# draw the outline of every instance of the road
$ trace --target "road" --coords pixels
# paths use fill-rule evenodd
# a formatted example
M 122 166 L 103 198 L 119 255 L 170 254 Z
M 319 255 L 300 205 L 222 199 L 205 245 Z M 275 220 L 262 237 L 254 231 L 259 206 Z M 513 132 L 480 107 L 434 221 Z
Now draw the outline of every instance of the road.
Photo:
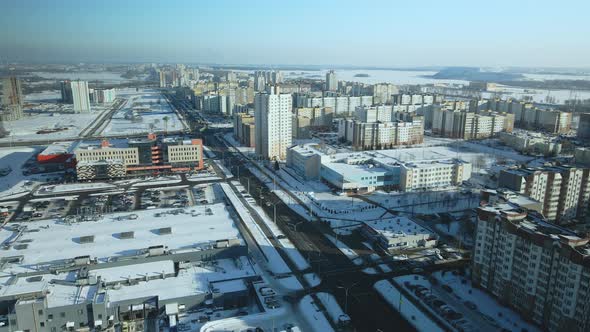
M 308 257 L 313 271 L 322 277 L 322 282 L 319 286 L 305 290 L 304 294 L 323 290 L 332 293 L 336 298 L 342 308 L 347 307 L 355 331 L 416 331 L 397 311 L 391 308 L 373 289 L 373 283 L 384 277 L 365 274 L 322 234 L 328 230 L 324 224 L 314 222 L 310 223 L 292 210 L 244 167 L 240 167 L 240 181 L 245 187 L 250 180 L 250 194 L 272 219 L 274 215 L 273 204 L 276 204 L 277 224 L 281 230 L 294 244 L 304 257 Z M 205 142 L 218 156 L 222 156 L 226 165 L 232 165 L 234 168 L 247 162 L 239 155 L 228 150 L 226 146 L 215 137 L 213 133 L 209 132 L 204 137 Z M 349 291 L 347 302 L 343 287 L 348 287 L 355 285 Z M 407 269 L 397 271 L 397 275 L 410 273 Z

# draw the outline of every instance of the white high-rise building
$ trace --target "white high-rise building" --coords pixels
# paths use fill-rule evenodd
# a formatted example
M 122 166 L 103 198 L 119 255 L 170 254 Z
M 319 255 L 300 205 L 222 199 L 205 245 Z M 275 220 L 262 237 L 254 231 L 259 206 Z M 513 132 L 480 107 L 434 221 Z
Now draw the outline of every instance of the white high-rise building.
M 292 144 L 292 98 L 290 94 L 280 94 L 279 88 L 275 86 L 267 86 L 267 93 L 260 93 L 255 96 L 255 141 L 256 154 L 263 157 L 271 159 L 285 159 L 287 150 Z
M 327 73 L 326 74 L 326 90 L 331 91 L 336 91 L 338 88 L 338 83 L 336 75 L 334 71 L 332 70 L 331 70 Z
M 88 82 L 84 81 L 72 81 L 71 84 L 72 95 L 73 97 L 74 111 L 79 113 L 90 112 L 90 98 L 88 86 Z

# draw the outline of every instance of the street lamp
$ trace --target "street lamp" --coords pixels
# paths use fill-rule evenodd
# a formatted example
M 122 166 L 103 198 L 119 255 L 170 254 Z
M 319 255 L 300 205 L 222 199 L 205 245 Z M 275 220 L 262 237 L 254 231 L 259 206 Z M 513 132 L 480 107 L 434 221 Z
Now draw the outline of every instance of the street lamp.
M 349 290 L 353 288 L 355 286 L 361 283 L 359 282 L 361 281 L 357 282 L 348 287 L 340 286 L 336 286 L 336 288 L 344 289 L 345 291 L 345 308 L 344 310 L 345 314 L 349 314 L 348 313 L 347 307 Z

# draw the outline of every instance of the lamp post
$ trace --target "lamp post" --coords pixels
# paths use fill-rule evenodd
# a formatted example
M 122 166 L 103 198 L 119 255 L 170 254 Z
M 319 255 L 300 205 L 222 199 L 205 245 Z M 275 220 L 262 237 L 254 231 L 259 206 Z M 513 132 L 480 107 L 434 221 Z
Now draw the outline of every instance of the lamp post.
M 346 287 L 342 286 L 336 286 L 337 288 L 344 289 L 345 293 L 345 306 L 344 311 L 347 315 L 348 313 L 348 309 L 347 311 L 348 303 L 348 298 L 349 290 L 353 288 L 355 286 L 361 283 L 360 282 L 360 281 L 355 283 L 350 286 Z

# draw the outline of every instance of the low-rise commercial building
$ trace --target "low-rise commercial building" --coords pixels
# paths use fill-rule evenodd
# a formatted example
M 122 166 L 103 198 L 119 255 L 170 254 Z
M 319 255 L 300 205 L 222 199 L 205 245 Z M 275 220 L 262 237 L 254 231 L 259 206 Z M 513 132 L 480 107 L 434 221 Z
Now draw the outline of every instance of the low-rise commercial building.
M 159 319 L 169 320 L 171 327 L 178 315 L 199 309 L 212 308 L 233 309 L 255 303 L 250 296 L 252 282 L 260 278 L 247 256 L 248 249 L 223 203 L 192 207 L 192 215 L 163 209 L 111 215 L 91 222 L 78 218 L 68 218 L 67 222 L 60 220 L 45 220 L 4 228 L 3 249 L 0 267 L 0 331 L 35 331 L 44 332 L 67 331 L 134 331 L 157 330 Z
M 199 170 L 203 168 L 203 153 L 202 140 L 198 139 L 167 138 L 157 139 L 155 135 L 151 134 L 146 138 L 121 141 L 116 140 L 112 143 L 104 139 L 100 144 L 92 143 L 81 143 L 74 151 L 77 163 L 76 168 L 78 180 L 105 179 L 133 174 L 150 174 L 154 172 L 185 172 L 193 170 Z M 124 172 L 120 172 L 123 167 Z
M 294 170 L 301 177 L 308 180 L 320 180 L 341 191 L 370 192 L 382 188 L 410 191 L 426 190 L 459 185 L 471 177 L 471 164 L 458 159 L 422 160 L 411 162 L 405 162 L 385 154 L 379 154 L 366 152 L 344 153 L 331 154 L 321 151 L 319 146 L 314 144 L 309 144 L 292 147 L 288 151 L 287 166 Z
M 475 249 L 473 253 L 472 280 L 474 284 L 488 291 L 499 299 L 500 303 L 506 303 L 521 314 L 549 331 L 590 331 L 590 308 L 587 303 L 590 296 L 590 247 L 588 238 L 548 222 L 539 214 L 527 210 L 517 204 L 506 201 L 480 207 L 477 211 L 477 224 L 475 236 Z
M 436 246 L 438 237 L 434 232 L 419 225 L 407 217 L 396 217 L 394 218 L 382 219 L 363 222 L 361 230 L 362 234 L 385 251 L 393 254 L 401 251 L 419 248 L 430 248 Z

